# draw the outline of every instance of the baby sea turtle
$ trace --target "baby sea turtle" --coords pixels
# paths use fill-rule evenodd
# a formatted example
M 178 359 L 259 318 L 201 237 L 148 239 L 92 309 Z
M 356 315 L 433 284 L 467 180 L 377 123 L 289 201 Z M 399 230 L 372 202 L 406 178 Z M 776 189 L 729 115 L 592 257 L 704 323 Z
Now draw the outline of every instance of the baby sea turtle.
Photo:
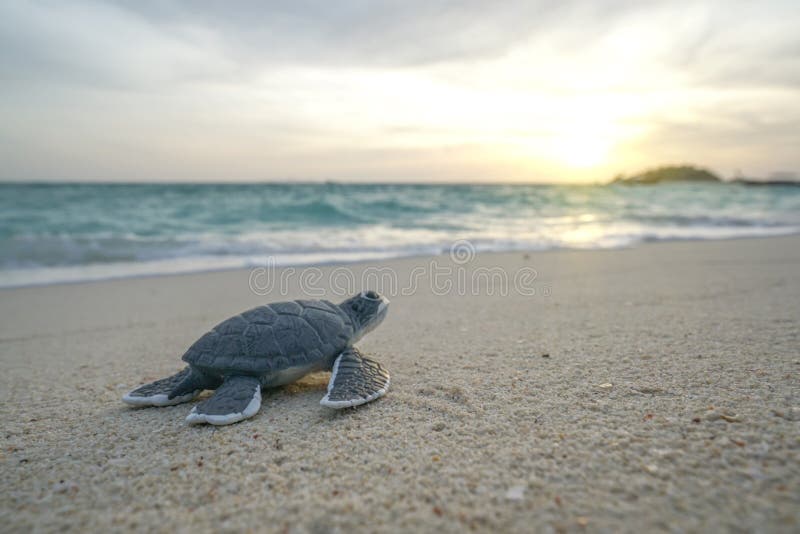
M 257 307 L 223 321 L 193 344 L 181 358 L 189 365 L 177 374 L 140 387 L 125 395 L 122 400 L 128 404 L 140 406 L 168 406 L 190 401 L 205 389 L 216 389 L 214 394 L 193 408 L 187 419 L 190 424 L 203 423 L 226 425 L 251 417 L 257 413 L 261 404 L 261 389 L 288 384 L 309 373 L 326 370 L 332 371 L 326 394 L 321 401 L 322 405 L 337 409 L 360 405 L 384 396 L 390 384 L 390 376 L 379 363 L 363 356 L 353 345 L 382 322 L 387 313 L 389 300 L 373 291 L 365 291 L 337 305 L 325 300 L 302 300 L 274 303 Z

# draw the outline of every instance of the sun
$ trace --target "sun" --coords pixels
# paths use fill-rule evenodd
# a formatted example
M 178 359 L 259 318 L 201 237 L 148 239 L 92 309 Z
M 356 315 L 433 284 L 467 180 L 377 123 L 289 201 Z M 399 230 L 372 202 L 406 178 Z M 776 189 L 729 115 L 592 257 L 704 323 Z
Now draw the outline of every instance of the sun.
M 570 134 L 555 136 L 551 142 L 550 151 L 551 157 L 567 167 L 584 169 L 597 166 L 607 163 L 613 148 L 612 132 L 601 133 L 591 132 L 577 132 Z

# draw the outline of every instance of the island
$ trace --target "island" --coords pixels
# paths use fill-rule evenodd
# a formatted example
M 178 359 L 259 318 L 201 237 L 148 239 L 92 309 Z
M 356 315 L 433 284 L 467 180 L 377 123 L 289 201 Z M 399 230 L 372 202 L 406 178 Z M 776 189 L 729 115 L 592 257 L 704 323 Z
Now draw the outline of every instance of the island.
M 708 170 L 688 165 L 680 166 L 664 166 L 642 172 L 632 176 L 618 175 L 612 180 L 611 184 L 636 185 L 647 185 L 663 183 L 686 182 L 721 183 L 722 179 Z

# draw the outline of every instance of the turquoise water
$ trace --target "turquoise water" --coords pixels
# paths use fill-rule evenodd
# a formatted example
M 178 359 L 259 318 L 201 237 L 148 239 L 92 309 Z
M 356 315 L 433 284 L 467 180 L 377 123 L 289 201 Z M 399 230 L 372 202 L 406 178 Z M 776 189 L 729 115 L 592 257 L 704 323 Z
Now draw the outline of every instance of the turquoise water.
M 624 247 L 645 241 L 781 235 L 800 232 L 800 187 L 784 186 L 757 187 L 738 184 L 667 184 L 654 186 L 450 185 L 255 184 L 207 185 L 144 184 L 140 185 L 46 184 L 0 184 L 0 286 L 8 286 L 264 265 L 269 257 L 279 265 L 340 262 L 446 252 L 455 240 L 469 239 L 478 251 Z

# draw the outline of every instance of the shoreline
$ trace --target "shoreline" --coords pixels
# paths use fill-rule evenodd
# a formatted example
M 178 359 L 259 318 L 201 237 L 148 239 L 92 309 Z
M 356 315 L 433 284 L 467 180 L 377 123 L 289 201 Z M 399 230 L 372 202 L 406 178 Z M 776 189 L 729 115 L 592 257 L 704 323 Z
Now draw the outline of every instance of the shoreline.
M 711 238 L 680 238 L 637 241 L 633 243 L 610 247 L 557 247 L 537 249 L 527 248 L 498 249 L 475 252 L 481 256 L 486 255 L 518 253 L 536 254 L 566 252 L 587 252 L 625 250 L 654 245 L 676 243 L 702 243 L 707 242 L 790 238 L 800 235 L 799 231 L 758 236 L 742 236 Z M 0 291 L 16 289 L 92 283 L 134 279 L 140 279 L 244 271 L 251 271 L 265 266 L 255 261 L 251 266 L 238 266 L 201 269 L 194 270 L 190 269 L 171 272 L 152 272 L 92 277 L 5 285 L 0 270 Z M 387 263 L 396 260 L 424 259 L 447 256 L 448 251 L 443 250 L 438 254 L 428 254 L 424 253 L 404 255 L 392 255 L 381 257 L 340 261 L 336 260 L 315 262 L 303 262 L 275 265 L 275 269 L 350 266 Z M 120 264 L 89 264 L 91 265 L 59 267 L 54 269 L 78 270 L 85 268 L 101 268 L 118 266 Z M 124 265 L 137 266 L 145 266 L 149 262 L 138 262 Z M 192 260 L 187 256 L 186 261 Z M 13 271 L 27 271 L 21 269 Z
M 457 274 L 450 292 L 437 292 L 430 271 L 421 275 L 416 291 L 393 295 L 387 319 L 358 346 L 391 372 L 391 387 L 383 398 L 356 409 L 334 412 L 320 405 L 330 373 L 317 373 L 289 386 L 264 391 L 261 411 L 251 419 L 227 427 L 187 426 L 191 403 L 162 408 L 129 408 L 119 398 L 133 387 L 175 372 L 187 347 L 218 321 L 267 301 L 304 298 L 301 280 L 289 277 L 285 292 L 260 295 L 251 290 L 248 270 L 0 289 L 0 409 L 5 431 L 0 436 L 0 517 L 8 531 L 243 531 L 270 528 L 279 531 L 508 531 L 795 531 L 800 523 L 800 405 L 797 386 L 800 294 L 800 236 L 772 238 L 660 243 L 615 250 L 479 253 L 469 265 L 473 270 L 497 268 L 509 274 L 535 268 L 534 293 L 456 292 Z M 348 265 L 345 270 L 359 276 L 383 266 L 405 281 L 432 257 Z M 323 292 L 332 296 L 335 266 L 319 267 Z

